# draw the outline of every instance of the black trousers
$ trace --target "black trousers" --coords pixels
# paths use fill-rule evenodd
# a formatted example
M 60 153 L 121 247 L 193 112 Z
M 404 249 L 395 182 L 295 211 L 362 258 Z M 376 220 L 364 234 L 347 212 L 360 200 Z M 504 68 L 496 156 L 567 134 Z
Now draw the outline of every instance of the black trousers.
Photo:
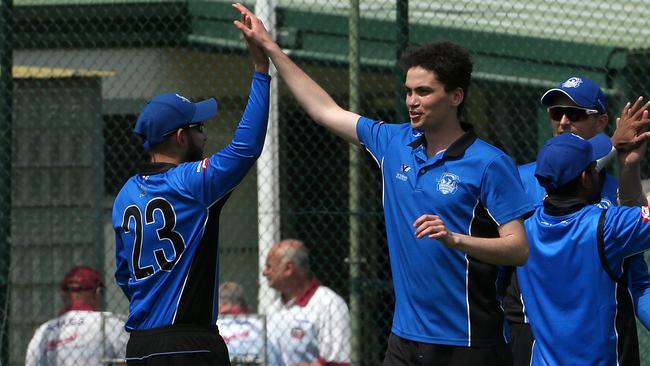
M 530 325 L 525 323 L 519 323 L 511 322 L 509 323 L 512 340 L 512 352 L 513 354 L 514 366 L 529 366 L 531 362 L 532 350 L 534 339 Z
M 507 344 L 491 347 L 468 347 L 443 345 L 423 343 L 407 340 L 392 334 L 391 334 L 388 341 L 388 346 L 384 360 L 383 366 L 471 366 L 512 366 L 512 356 L 510 348 Z
M 200 327 L 188 325 L 174 325 L 140 331 L 132 331 L 127 345 L 126 354 L 127 365 L 148 366 L 205 365 L 218 366 L 230 366 L 228 351 L 226 346 L 216 327 Z

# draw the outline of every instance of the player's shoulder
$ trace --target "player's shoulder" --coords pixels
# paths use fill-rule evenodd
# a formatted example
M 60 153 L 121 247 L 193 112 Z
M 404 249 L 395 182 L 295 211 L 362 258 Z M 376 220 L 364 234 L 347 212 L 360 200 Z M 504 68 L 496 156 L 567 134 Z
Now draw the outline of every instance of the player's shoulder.
M 606 221 L 607 224 L 627 226 L 632 222 L 637 222 L 635 221 L 641 220 L 644 222 L 650 222 L 650 210 L 648 206 L 612 206 L 607 208 Z
M 533 176 L 537 166 L 536 161 L 532 162 L 519 165 L 518 166 L 518 170 L 521 176 Z
M 382 120 L 378 120 L 368 117 L 364 116 L 360 116 L 357 122 L 359 126 L 370 126 L 379 127 L 390 131 L 393 133 L 397 133 L 402 131 L 407 132 L 414 130 L 410 125 L 410 123 L 406 122 L 397 123 L 387 122 Z
M 504 151 L 479 137 L 476 137 L 475 141 L 467 148 L 478 154 L 487 160 L 492 160 L 496 158 L 501 157 L 508 156 Z

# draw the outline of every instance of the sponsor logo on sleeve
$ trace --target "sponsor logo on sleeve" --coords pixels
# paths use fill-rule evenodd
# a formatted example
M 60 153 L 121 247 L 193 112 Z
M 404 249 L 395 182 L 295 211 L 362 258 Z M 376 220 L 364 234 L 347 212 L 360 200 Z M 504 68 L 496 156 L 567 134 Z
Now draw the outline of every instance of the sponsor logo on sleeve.
M 453 194 L 457 191 L 458 187 L 458 183 L 460 182 L 460 178 L 455 174 L 448 172 L 444 172 L 437 181 L 437 188 L 441 193 L 445 195 L 449 194 Z
M 648 206 L 645 206 L 641 207 L 641 217 L 643 222 L 647 222 L 650 221 L 650 210 Z
M 198 173 L 206 171 L 209 165 L 209 160 L 206 158 L 205 158 L 197 164 L 196 172 Z

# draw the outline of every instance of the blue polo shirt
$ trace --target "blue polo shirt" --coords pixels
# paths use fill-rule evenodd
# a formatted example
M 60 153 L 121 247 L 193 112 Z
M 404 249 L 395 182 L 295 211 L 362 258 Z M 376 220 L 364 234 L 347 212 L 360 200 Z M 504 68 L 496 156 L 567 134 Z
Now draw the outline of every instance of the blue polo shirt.
M 532 355 L 532 365 L 617 365 L 617 357 L 617 283 L 612 280 L 603 268 L 597 243 L 597 228 L 602 209 L 595 205 L 587 205 L 573 212 L 557 216 L 546 214 L 543 207 L 538 207 L 534 215 L 525 222 L 530 248 L 528 262 L 523 266 L 517 268 L 517 275 L 526 306 L 526 310 L 535 338 Z M 611 270 L 619 278 L 623 272 L 623 260 L 650 247 L 650 212 L 647 207 L 612 207 L 608 209 L 603 226 L 603 253 Z
M 426 238 L 416 239 L 412 223 L 423 214 L 438 214 L 450 230 L 459 233 L 482 237 L 498 237 L 498 227 L 531 211 L 533 206 L 524 191 L 514 162 L 502 151 L 477 138 L 470 129 L 456 141 L 446 150 L 430 158 L 426 156 L 424 134 L 407 124 L 388 124 L 361 117 L 357 125 L 357 134 L 360 141 L 376 160 L 382 172 L 384 210 L 395 297 L 395 306 L 392 332 L 399 337 L 419 342 L 460 346 L 490 346 L 507 342 L 499 292 L 499 267 L 479 261 L 458 250 L 448 248 L 438 241 Z

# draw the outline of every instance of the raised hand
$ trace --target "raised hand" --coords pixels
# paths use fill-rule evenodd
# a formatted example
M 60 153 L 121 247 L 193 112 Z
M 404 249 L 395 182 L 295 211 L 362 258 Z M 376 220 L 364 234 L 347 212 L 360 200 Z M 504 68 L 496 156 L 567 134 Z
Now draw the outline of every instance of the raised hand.
M 269 72 L 269 58 L 259 44 L 253 42 L 252 38 L 247 36 L 243 29 L 253 30 L 253 21 L 258 22 L 263 29 L 264 27 L 260 20 L 255 17 L 252 13 L 241 4 L 237 3 L 232 5 L 241 13 L 241 19 L 233 21 L 236 27 L 241 30 L 251 55 L 252 60 L 256 71 L 267 73 Z
M 650 101 L 643 104 L 643 97 L 639 97 L 633 104 L 628 102 L 623 109 L 620 116 L 616 121 L 616 130 L 612 138 L 612 143 L 618 152 L 623 152 L 636 149 L 645 141 L 650 137 L 650 132 L 647 132 L 650 122 L 648 118 L 648 109 L 650 106 Z
M 271 36 L 266 29 L 262 21 L 246 7 L 238 2 L 231 5 L 241 13 L 241 20 L 235 20 L 234 23 L 235 27 L 241 31 L 247 42 L 252 43 L 263 49 L 268 49 L 271 45 L 275 44 Z

